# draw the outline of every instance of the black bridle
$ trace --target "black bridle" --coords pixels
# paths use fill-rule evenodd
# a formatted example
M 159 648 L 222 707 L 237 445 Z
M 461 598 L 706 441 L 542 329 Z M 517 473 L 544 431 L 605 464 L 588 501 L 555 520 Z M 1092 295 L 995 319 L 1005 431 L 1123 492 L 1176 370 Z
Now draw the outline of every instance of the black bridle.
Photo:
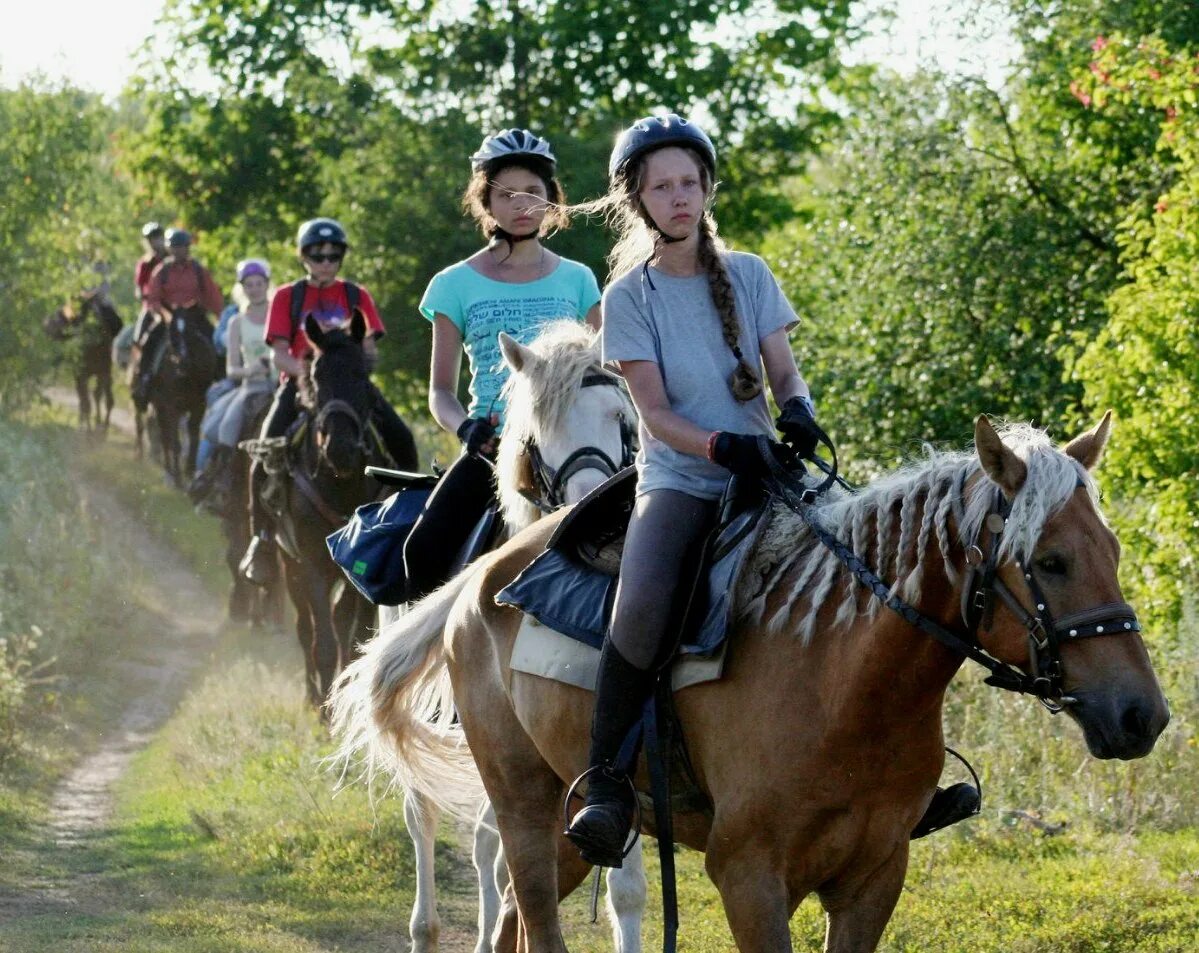
M 837 480 L 835 451 L 826 434 L 821 440 L 833 453 L 833 465 L 821 464 L 827 477 L 818 488 L 805 487 L 800 477 L 803 471 L 790 471 L 776 460 L 765 437 L 759 439 L 759 448 L 773 475 L 765 480 L 771 493 L 802 519 L 816 537 L 882 602 L 916 628 L 990 671 L 984 683 L 1009 691 L 1032 695 L 1054 714 L 1077 701 L 1064 693 L 1064 670 L 1060 652 L 1062 644 L 1090 637 L 1135 633 L 1142 630 L 1133 609 L 1126 603 L 1109 603 L 1063 616 L 1055 621 L 1043 591 L 1030 566 L 1015 559 L 1035 604 L 1029 610 L 999 576 L 998 545 L 1011 511 L 1011 504 L 997 486 L 993 507 L 965 552 L 969 573 L 963 588 L 962 615 L 966 630 L 964 639 L 918 611 L 899 596 L 848 547 L 820 524 L 813 505 L 818 497 Z M 978 633 L 989 630 L 997 595 L 1025 628 L 1029 642 L 1031 675 L 990 656 L 983 648 Z M 964 469 L 955 490 L 955 509 L 960 527 L 965 495 L 965 473 Z M 985 552 L 982 537 L 985 528 L 988 535 Z
M 521 492 L 523 496 L 541 511 L 548 514 L 564 506 L 566 485 L 571 478 L 583 470 L 595 469 L 609 477 L 633 464 L 638 447 L 636 426 L 623 411 L 618 415 L 621 445 L 621 459 L 619 465 L 601 449 L 593 446 L 584 446 L 573 451 L 556 470 L 546 463 L 534 439 L 530 438 L 524 442 L 524 452 L 529 456 L 536 492 Z M 621 387 L 620 381 L 616 376 L 603 372 L 592 372 L 584 376 L 580 387 L 605 386 Z

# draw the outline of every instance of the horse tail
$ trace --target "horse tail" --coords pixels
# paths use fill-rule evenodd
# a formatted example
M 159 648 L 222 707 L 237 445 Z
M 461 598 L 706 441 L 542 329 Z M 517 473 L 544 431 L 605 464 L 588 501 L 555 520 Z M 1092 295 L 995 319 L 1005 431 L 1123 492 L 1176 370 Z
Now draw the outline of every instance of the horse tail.
M 359 763 L 367 780 L 372 780 L 380 769 L 390 773 L 394 784 L 404 790 L 418 792 L 451 814 L 472 821 L 477 814 L 484 790 L 462 729 L 456 718 L 442 635 L 458 597 L 468 585 L 480 563 L 475 563 L 382 628 L 376 637 L 362 647 L 362 654 L 338 676 L 329 699 L 332 733 L 340 742 L 331 760 L 344 771 Z

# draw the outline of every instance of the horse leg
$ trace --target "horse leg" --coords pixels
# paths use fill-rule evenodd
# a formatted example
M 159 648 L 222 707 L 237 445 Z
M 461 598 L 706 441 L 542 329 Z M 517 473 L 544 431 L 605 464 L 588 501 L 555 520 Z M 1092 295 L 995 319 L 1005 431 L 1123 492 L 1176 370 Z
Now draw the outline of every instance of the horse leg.
M 413 844 L 415 856 L 416 887 L 412 913 L 409 923 L 409 933 L 412 944 L 411 953 L 437 953 L 441 924 L 436 905 L 435 870 L 435 836 L 439 813 L 435 804 L 411 790 L 405 794 L 404 811 L 405 823 Z
M 111 368 L 98 379 L 98 387 L 103 398 L 104 411 L 101 422 L 101 430 L 106 433 L 109 429 L 114 402 L 113 386 Z M 99 397 L 96 401 L 99 405 Z
M 638 844 L 626 857 L 622 868 L 609 868 L 606 877 L 607 891 L 606 908 L 613 931 L 614 948 L 619 953 L 641 953 L 641 927 L 645 910 L 648 886 L 644 868 L 643 844 Z
M 91 410 L 87 378 L 84 373 L 79 372 L 75 374 L 74 380 L 77 397 L 78 413 L 78 425 L 80 430 L 90 430 L 90 416 Z
M 479 884 L 478 937 L 474 953 L 491 953 L 493 937 L 500 912 L 502 895 L 507 886 L 507 870 L 497 829 L 494 812 L 489 802 L 485 802 L 475 823 L 472 857 Z
M 188 413 L 187 429 L 188 433 L 188 450 L 186 460 L 186 467 L 185 476 L 190 480 L 195 474 L 204 404 L 203 396 L 197 405 L 193 404 Z
M 320 707 L 324 705 L 338 670 L 339 650 L 334 623 L 331 599 L 331 579 L 326 576 L 323 566 L 315 565 L 306 559 L 302 564 L 313 629 L 312 652 L 315 677 L 316 704 Z
M 502 717 L 490 719 L 489 735 L 495 730 L 510 743 L 484 774 L 486 787 L 491 795 L 513 890 L 518 907 L 525 946 L 520 948 L 523 953 L 565 953 L 558 912 L 559 890 L 558 865 L 555 861 L 564 841 L 560 832 L 560 804 L 563 792 L 563 784 L 543 761 L 509 708 Z M 496 722 L 512 722 L 507 727 Z M 501 929 L 506 938 L 511 933 Z M 568 887 L 577 886 L 578 879 Z
M 875 950 L 897 902 L 905 879 L 908 861 L 908 840 L 903 840 L 879 865 L 862 874 L 824 886 L 818 892 L 827 914 L 825 953 L 864 953 Z
M 497 886 L 502 882 L 501 894 L 503 898 L 492 937 L 492 946 L 478 946 L 475 953 L 524 953 L 527 935 L 516 900 L 502 848 L 497 856 L 495 869 Z M 593 868 L 581 859 L 576 848 L 559 833 L 558 838 L 558 889 L 559 903 L 572 893 L 586 878 Z M 624 953 L 618 948 L 617 953 Z
M 314 627 L 304 575 L 299 564 L 287 556 L 283 557 L 286 585 L 296 612 L 296 628 L 297 636 L 305 663 L 307 693 L 309 702 L 316 708 L 321 702 L 317 692 L 317 677 L 314 661 Z
M 728 921 L 738 950 L 742 953 L 790 953 L 793 949 L 789 928 L 790 914 L 793 908 L 782 870 L 778 869 L 776 852 L 771 845 L 757 839 L 754 832 L 742 828 L 734 838 L 726 824 L 721 830 L 713 827 L 706 862 L 708 873 L 720 892 Z

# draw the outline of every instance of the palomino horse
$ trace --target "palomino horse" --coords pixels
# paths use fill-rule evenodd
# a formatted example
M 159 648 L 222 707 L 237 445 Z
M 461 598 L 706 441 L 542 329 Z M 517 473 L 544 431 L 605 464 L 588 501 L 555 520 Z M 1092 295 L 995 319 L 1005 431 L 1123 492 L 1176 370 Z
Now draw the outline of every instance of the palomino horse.
M 801 516 L 775 503 L 735 591 L 736 612 L 723 679 L 677 692 L 677 713 L 697 779 L 712 810 L 675 814 L 675 837 L 706 855 L 706 870 L 718 888 L 737 948 L 748 953 L 790 951 L 789 918 L 805 895 L 816 892 L 827 912 L 826 950 L 842 953 L 875 949 L 905 882 L 910 832 L 929 802 L 943 764 L 943 694 L 965 657 L 925 634 L 934 630 L 984 649 L 1007 676 L 1076 720 L 1094 757 L 1130 759 L 1148 755 L 1170 715 L 1130 609 L 1123 603 L 1117 579 L 1118 543 L 1101 516 L 1091 475 L 1108 435 L 1110 417 L 1060 451 L 1032 427 L 1013 425 L 999 435 L 982 416 L 975 424 L 975 453 L 939 453 L 853 493 L 819 502 Z M 418 607 L 416 624 L 374 653 L 372 716 L 390 738 L 403 783 L 456 808 L 482 781 L 495 809 L 515 895 L 498 928 L 496 950 L 565 951 L 556 903 L 586 876 L 583 862 L 562 850 L 562 799 L 566 784 L 586 767 L 591 696 L 579 689 L 509 670 L 520 614 L 493 599 L 540 552 L 559 520 L 553 517 L 530 528 Z M 895 586 L 889 591 L 909 603 L 905 617 L 885 609 L 810 529 L 808 518 Z M 451 693 L 461 720 L 429 718 Z M 979 620 L 971 597 L 982 590 L 995 607 Z
M 83 296 L 77 310 L 69 308 L 59 309 L 45 324 L 45 330 L 55 340 L 65 342 L 71 350 L 71 365 L 77 397 L 80 429 L 105 434 L 108 429 L 114 401 L 112 385 L 112 365 L 110 355 L 112 342 L 121 329 L 121 320 L 113 306 L 100 293 L 90 292 Z
M 637 413 L 617 378 L 601 369 L 598 337 L 584 324 L 566 319 L 548 324 L 527 348 L 501 332 L 499 340 L 504 360 L 512 371 L 505 387 L 506 422 L 497 460 L 496 477 L 501 514 L 510 535 L 526 528 L 546 512 L 573 503 L 633 458 Z M 405 792 L 405 821 L 416 851 L 416 894 L 409 926 L 413 953 L 432 953 L 437 949 L 440 921 L 436 905 L 434 871 L 434 839 L 440 811 L 433 801 L 416 790 Z M 483 804 L 476 822 L 473 856 L 480 883 L 477 953 L 488 953 L 508 876 L 489 805 Z M 646 887 L 641 852 L 631 853 L 623 869 L 608 872 L 607 908 L 618 953 L 638 953 Z M 370 667 L 356 661 L 344 672 L 332 697 L 335 733 L 354 729 L 339 718 L 361 707 L 351 702 L 357 691 L 371 688 L 355 676 Z M 388 629 L 401 618 L 399 614 L 381 613 L 383 632 L 375 642 L 386 642 Z
M 372 618 L 371 607 L 345 579 L 328 554 L 325 536 L 346 522 L 356 507 L 377 497 L 380 486 L 364 472 L 366 464 L 391 465 L 370 422 L 375 397 L 362 344 L 366 329 L 365 318 L 356 310 L 348 329 L 323 330 L 309 315 L 304 328 L 317 354 L 308 375 L 301 379 L 299 400 L 310 415 L 304 434 L 277 486 L 284 489 L 278 521 L 278 536 L 287 588 L 297 613 L 297 634 L 305 660 L 309 700 L 322 709 L 335 677 L 352 657 L 355 644 L 365 638 Z M 393 461 L 401 469 L 415 470 L 417 462 L 414 443 L 411 458 Z

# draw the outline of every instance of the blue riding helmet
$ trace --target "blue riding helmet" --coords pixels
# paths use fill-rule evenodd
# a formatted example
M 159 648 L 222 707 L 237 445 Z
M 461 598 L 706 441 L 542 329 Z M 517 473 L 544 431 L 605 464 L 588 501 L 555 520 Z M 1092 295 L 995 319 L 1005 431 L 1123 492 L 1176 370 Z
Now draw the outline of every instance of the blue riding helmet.
M 636 122 L 618 136 L 610 158 L 609 167 L 609 180 L 613 181 L 626 173 L 635 162 L 647 153 L 669 146 L 689 146 L 700 154 L 712 181 L 716 178 L 716 150 L 710 138 L 698 125 L 674 113 L 665 115 L 644 117 Z
M 310 246 L 326 243 L 330 243 L 348 247 L 347 233 L 342 225 L 334 219 L 321 217 L 304 222 L 298 229 L 296 243 L 298 251 L 302 253 L 304 249 Z
M 192 244 L 192 237 L 189 232 L 181 228 L 172 228 L 166 231 L 166 237 L 168 246 L 173 247 L 186 246 Z

